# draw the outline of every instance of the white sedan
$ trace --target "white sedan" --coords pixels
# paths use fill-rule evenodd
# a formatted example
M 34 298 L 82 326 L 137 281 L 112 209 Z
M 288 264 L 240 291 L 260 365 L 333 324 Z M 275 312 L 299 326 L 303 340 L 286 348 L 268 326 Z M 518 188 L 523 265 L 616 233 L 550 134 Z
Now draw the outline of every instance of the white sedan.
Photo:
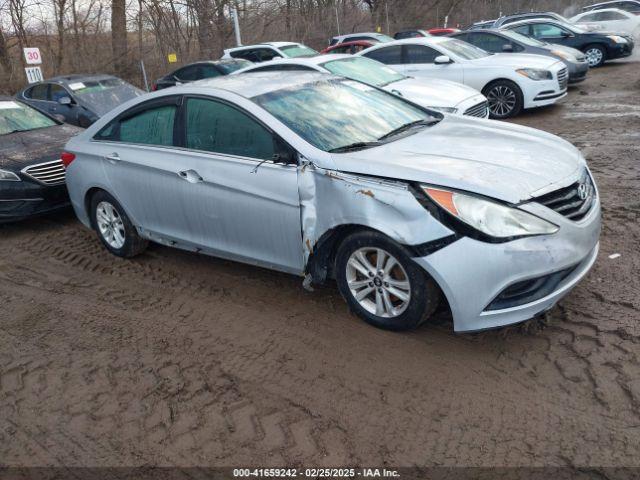
M 414 38 L 375 45 L 356 54 L 387 64 L 401 73 L 419 78 L 435 78 L 462 83 L 482 92 L 488 98 L 491 117 L 501 119 L 515 116 L 523 109 L 551 105 L 567 95 L 568 72 L 566 66 L 560 61 L 550 57 L 527 54 L 491 54 L 468 43 L 445 37 L 430 37 L 428 38 Z
M 405 98 L 424 107 L 448 113 L 487 118 L 489 114 L 488 109 L 488 103 L 486 97 L 473 88 L 451 81 L 422 78 L 413 78 L 402 74 L 376 61 L 364 57 L 342 54 L 329 54 L 309 58 L 277 59 L 238 70 L 233 74 L 241 74 L 247 72 L 278 71 L 318 71 L 324 73 L 337 75 L 359 81 L 382 89 Z
M 640 36 L 640 17 L 629 12 L 619 9 L 612 8 L 581 13 L 571 18 L 570 21 L 583 27 L 598 27 L 598 30 L 606 30 L 618 33 L 626 33 L 636 37 Z

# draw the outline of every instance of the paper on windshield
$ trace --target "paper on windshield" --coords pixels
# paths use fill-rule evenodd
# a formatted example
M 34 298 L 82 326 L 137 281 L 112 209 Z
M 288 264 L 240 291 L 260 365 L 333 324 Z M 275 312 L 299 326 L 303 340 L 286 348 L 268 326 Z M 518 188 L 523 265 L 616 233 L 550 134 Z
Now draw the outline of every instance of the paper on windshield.
M 69 84 L 69 88 L 75 91 L 75 90 L 79 90 L 85 88 L 85 84 L 81 82 L 75 82 L 77 83 L 73 83 Z
M 12 101 L 0 101 L 0 110 L 7 109 L 18 109 L 22 107 L 16 102 Z

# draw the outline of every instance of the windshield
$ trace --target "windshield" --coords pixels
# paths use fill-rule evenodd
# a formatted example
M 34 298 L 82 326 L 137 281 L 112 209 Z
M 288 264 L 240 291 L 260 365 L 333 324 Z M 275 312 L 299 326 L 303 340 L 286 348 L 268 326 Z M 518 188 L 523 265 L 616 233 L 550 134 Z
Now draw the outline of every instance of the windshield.
M 355 57 L 331 61 L 320 65 L 334 74 L 363 82 L 375 86 L 381 87 L 405 78 L 405 76 L 377 61 L 362 57 Z
M 413 122 L 432 121 L 439 119 L 393 95 L 364 84 L 346 79 L 331 79 L 314 82 L 291 88 L 279 90 L 256 96 L 252 100 L 277 118 L 293 131 L 308 142 L 321 150 L 328 151 L 359 143 L 376 142 L 381 138 L 402 126 Z
M 229 74 L 240 69 L 245 68 L 253 64 L 253 63 L 247 60 L 241 59 L 233 59 L 235 60 L 223 61 L 217 63 L 217 67 L 223 71 L 225 75 Z
M 448 39 L 438 44 L 438 47 L 442 47 L 442 49 L 446 50 L 463 59 L 468 60 L 472 60 L 487 57 L 491 54 L 471 44 L 455 39 Z
M 280 47 L 280 49 L 284 54 L 286 56 L 291 58 L 307 56 L 315 56 L 319 54 L 317 51 L 306 46 L 302 45 L 292 45 L 290 46 Z
M 546 44 L 531 37 L 529 37 L 511 30 L 502 30 L 501 32 L 503 35 L 526 45 L 540 47 Z
M 97 80 L 88 80 L 80 82 L 75 82 L 68 84 L 68 88 L 72 90 L 76 96 L 80 99 L 100 116 L 101 116 L 123 103 L 144 93 L 143 91 L 117 78 L 106 78 Z
M 4 135 L 18 131 L 27 131 L 36 129 L 50 127 L 58 124 L 55 121 L 39 112 L 35 109 L 21 103 L 14 101 L 0 101 L 0 135 Z

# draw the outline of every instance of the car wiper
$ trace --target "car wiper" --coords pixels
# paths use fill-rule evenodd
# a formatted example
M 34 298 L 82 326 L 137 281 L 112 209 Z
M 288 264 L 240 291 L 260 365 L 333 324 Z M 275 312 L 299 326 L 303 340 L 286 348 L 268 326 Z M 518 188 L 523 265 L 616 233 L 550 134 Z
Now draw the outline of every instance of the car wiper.
M 373 147 L 381 145 L 381 143 L 377 141 L 373 141 L 371 142 L 357 142 L 339 147 L 334 148 L 328 151 L 330 153 L 341 153 L 351 151 L 355 151 Z
M 414 128 L 422 126 L 426 127 L 434 125 L 441 120 L 435 119 L 437 120 L 419 120 L 405 124 L 389 132 L 378 139 L 380 141 L 382 141 Z

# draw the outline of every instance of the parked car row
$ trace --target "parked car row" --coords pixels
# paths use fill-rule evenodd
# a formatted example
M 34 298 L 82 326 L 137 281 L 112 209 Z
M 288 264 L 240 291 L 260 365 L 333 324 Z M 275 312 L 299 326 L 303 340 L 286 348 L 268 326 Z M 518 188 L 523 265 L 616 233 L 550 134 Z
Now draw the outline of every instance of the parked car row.
M 271 42 L 225 49 L 222 58 L 185 65 L 157 80 L 148 95 L 111 76 L 59 77 L 27 87 L 14 98 L 0 98 L 0 135 L 4 136 L 0 170 L 0 220 L 28 216 L 71 205 L 80 221 L 95 231 L 100 242 L 114 255 L 128 258 L 142 253 L 150 242 L 254 264 L 304 277 L 307 285 L 334 279 L 351 310 L 372 325 L 393 330 L 413 329 L 428 319 L 442 302 L 451 309 L 455 331 L 476 331 L 520 322 L 547 311 L 586 275 L 597 258 L 601 210 L 597 188 L 581 152 L 564 140 L 531 128 L 487 120 L 508 118 L 525 109 L 553 104 L 567 95 L 568 84 L 583 81 L 590 67 L 633 51 L 634 41 L 626 35 L 584 31 L 562 18 L 528 16 L 499 19 L 483 29 L 398 32 L 397 39 L 372 32 L 335 36 L 323 54 L 297 42 Z M 569 31 L 551 45 L 548 25 L 557 25 Z M 596 54 L 599 39 L 606 43 L 600 59 Z M 64 120 L 87 130 L 60 123 Z

